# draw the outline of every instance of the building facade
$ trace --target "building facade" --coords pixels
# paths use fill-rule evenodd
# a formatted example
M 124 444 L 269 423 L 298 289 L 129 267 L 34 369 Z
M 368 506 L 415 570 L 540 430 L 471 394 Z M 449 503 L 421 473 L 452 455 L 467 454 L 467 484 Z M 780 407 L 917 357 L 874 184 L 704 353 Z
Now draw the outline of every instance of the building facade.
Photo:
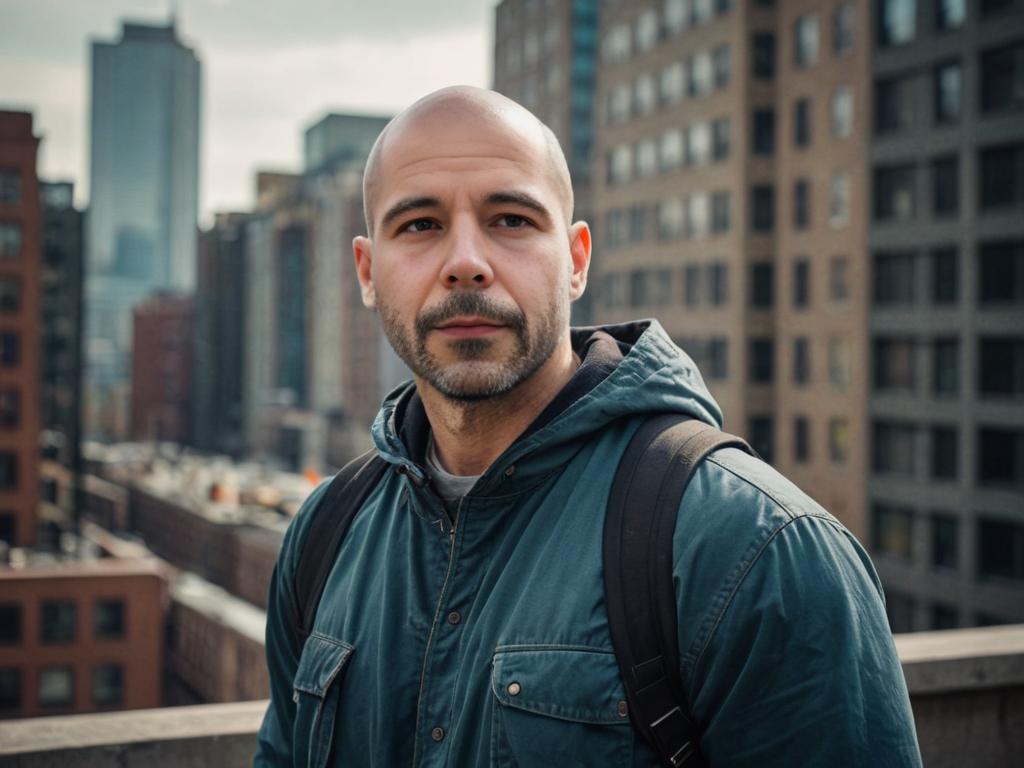
M 120 41 L 92 43 L 90 179 L 90 206 L 87 220 L 86 431 L 92 437 L 121 438 L 123 393 L 130 365 L 132 307 L 155 290 L 191 291 L 195 282 L 198 200 L 200 65 L 193 50 L 179 40 L 173 22 L 166 27 L 125 23 Z
M 159 293 L 145 300 L 133 310 L 131 433 L 133 439 L 141 441 L 164 441 L 185 445 L 190 443 L 192 422 L 191 407 L 193 332 L 193 297 Z

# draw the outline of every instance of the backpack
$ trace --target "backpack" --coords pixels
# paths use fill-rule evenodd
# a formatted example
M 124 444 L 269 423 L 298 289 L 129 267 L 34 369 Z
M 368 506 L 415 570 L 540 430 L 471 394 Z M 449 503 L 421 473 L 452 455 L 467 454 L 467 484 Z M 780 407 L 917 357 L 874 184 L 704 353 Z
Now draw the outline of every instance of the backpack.
M 699 732 L 689 713 L 679 669 L 676 602 L 672 579 L 672 543 L 680 501 L 694 469 L 705 456 L 722 447 L 737 447 L 757 456 L 745 441 L 700 421 L 676 414 L 651 417 L 638 428 L 623 454 L 610 490 L 603 534 L 603 564 L 606 601 L 611 637 L 625 692 L 630 721 L 668 768 L 706 766 L 698 750 Z M 308 513 L 314 515 L 297 563 L 295 586 L 297 611 L 291 629 L 300 648 L 311 631 L 324 586 L 350 524 L 389 466 L 373 449 L 350 462 L 332 480 L 321 502 Z

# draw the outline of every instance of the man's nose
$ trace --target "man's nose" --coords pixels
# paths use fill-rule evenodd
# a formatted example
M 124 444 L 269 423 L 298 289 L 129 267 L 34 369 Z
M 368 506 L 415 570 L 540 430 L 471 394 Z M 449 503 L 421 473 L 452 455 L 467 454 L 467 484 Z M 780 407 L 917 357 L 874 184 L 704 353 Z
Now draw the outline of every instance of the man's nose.
M 463 219 L 453 221 L 449 231 L 448 248 L 440 277 L 443 283 L 450 288 L 487 288 L 492 282 L 494 276 L 488 256 L 486 238 L 476 222 Z

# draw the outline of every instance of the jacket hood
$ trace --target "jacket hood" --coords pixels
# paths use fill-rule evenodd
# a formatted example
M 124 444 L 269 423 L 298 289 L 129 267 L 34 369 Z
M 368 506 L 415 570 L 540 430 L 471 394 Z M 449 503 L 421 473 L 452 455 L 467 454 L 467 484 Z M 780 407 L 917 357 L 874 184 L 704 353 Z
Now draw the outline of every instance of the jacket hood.
M 541 472 L 565 461 L 580 448 L 587 437 L 630 417 L 679 412 L 721 428 L 723 414 L 707 389 L 693 360 L 673 343 L 657 320 L 649 319 L 625 324 L 576 328 L 571 330 L 572 346 L 583 362 L 573 378 L 530 427 L 493 463 L 482 480 L 515 464 L 518 469 L 528 465 Z M 381 456 L 392 464 L 403 465 L 412 477 L 424 480 L 423 458 L 429 427 L 413 381 L 406 382 L 388 394 L 372 428 L 374 443 Z

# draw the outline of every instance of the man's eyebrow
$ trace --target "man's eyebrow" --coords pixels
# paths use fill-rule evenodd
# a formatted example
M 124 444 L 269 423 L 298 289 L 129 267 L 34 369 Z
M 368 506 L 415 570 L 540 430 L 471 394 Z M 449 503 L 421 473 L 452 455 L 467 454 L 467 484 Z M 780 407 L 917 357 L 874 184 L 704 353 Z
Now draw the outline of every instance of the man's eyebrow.
M 487 204 L 496 205 L 509 204 L 518 205 L 527 208 L 535 212 L 548 221 L 551 221 L 551 215 L 547 208 L 538 200 L 527 193 L 520 191 L 500 191 L 489 194 L 486 199 Z
M 384 215 L 381 221 L 381 228 L 386 227 L 397 218 L 411 211 L 420 209 L 437 207 L 440 204 L 438 199 L 433 197 L 417 197 L 401 200 L 392 206 Z

